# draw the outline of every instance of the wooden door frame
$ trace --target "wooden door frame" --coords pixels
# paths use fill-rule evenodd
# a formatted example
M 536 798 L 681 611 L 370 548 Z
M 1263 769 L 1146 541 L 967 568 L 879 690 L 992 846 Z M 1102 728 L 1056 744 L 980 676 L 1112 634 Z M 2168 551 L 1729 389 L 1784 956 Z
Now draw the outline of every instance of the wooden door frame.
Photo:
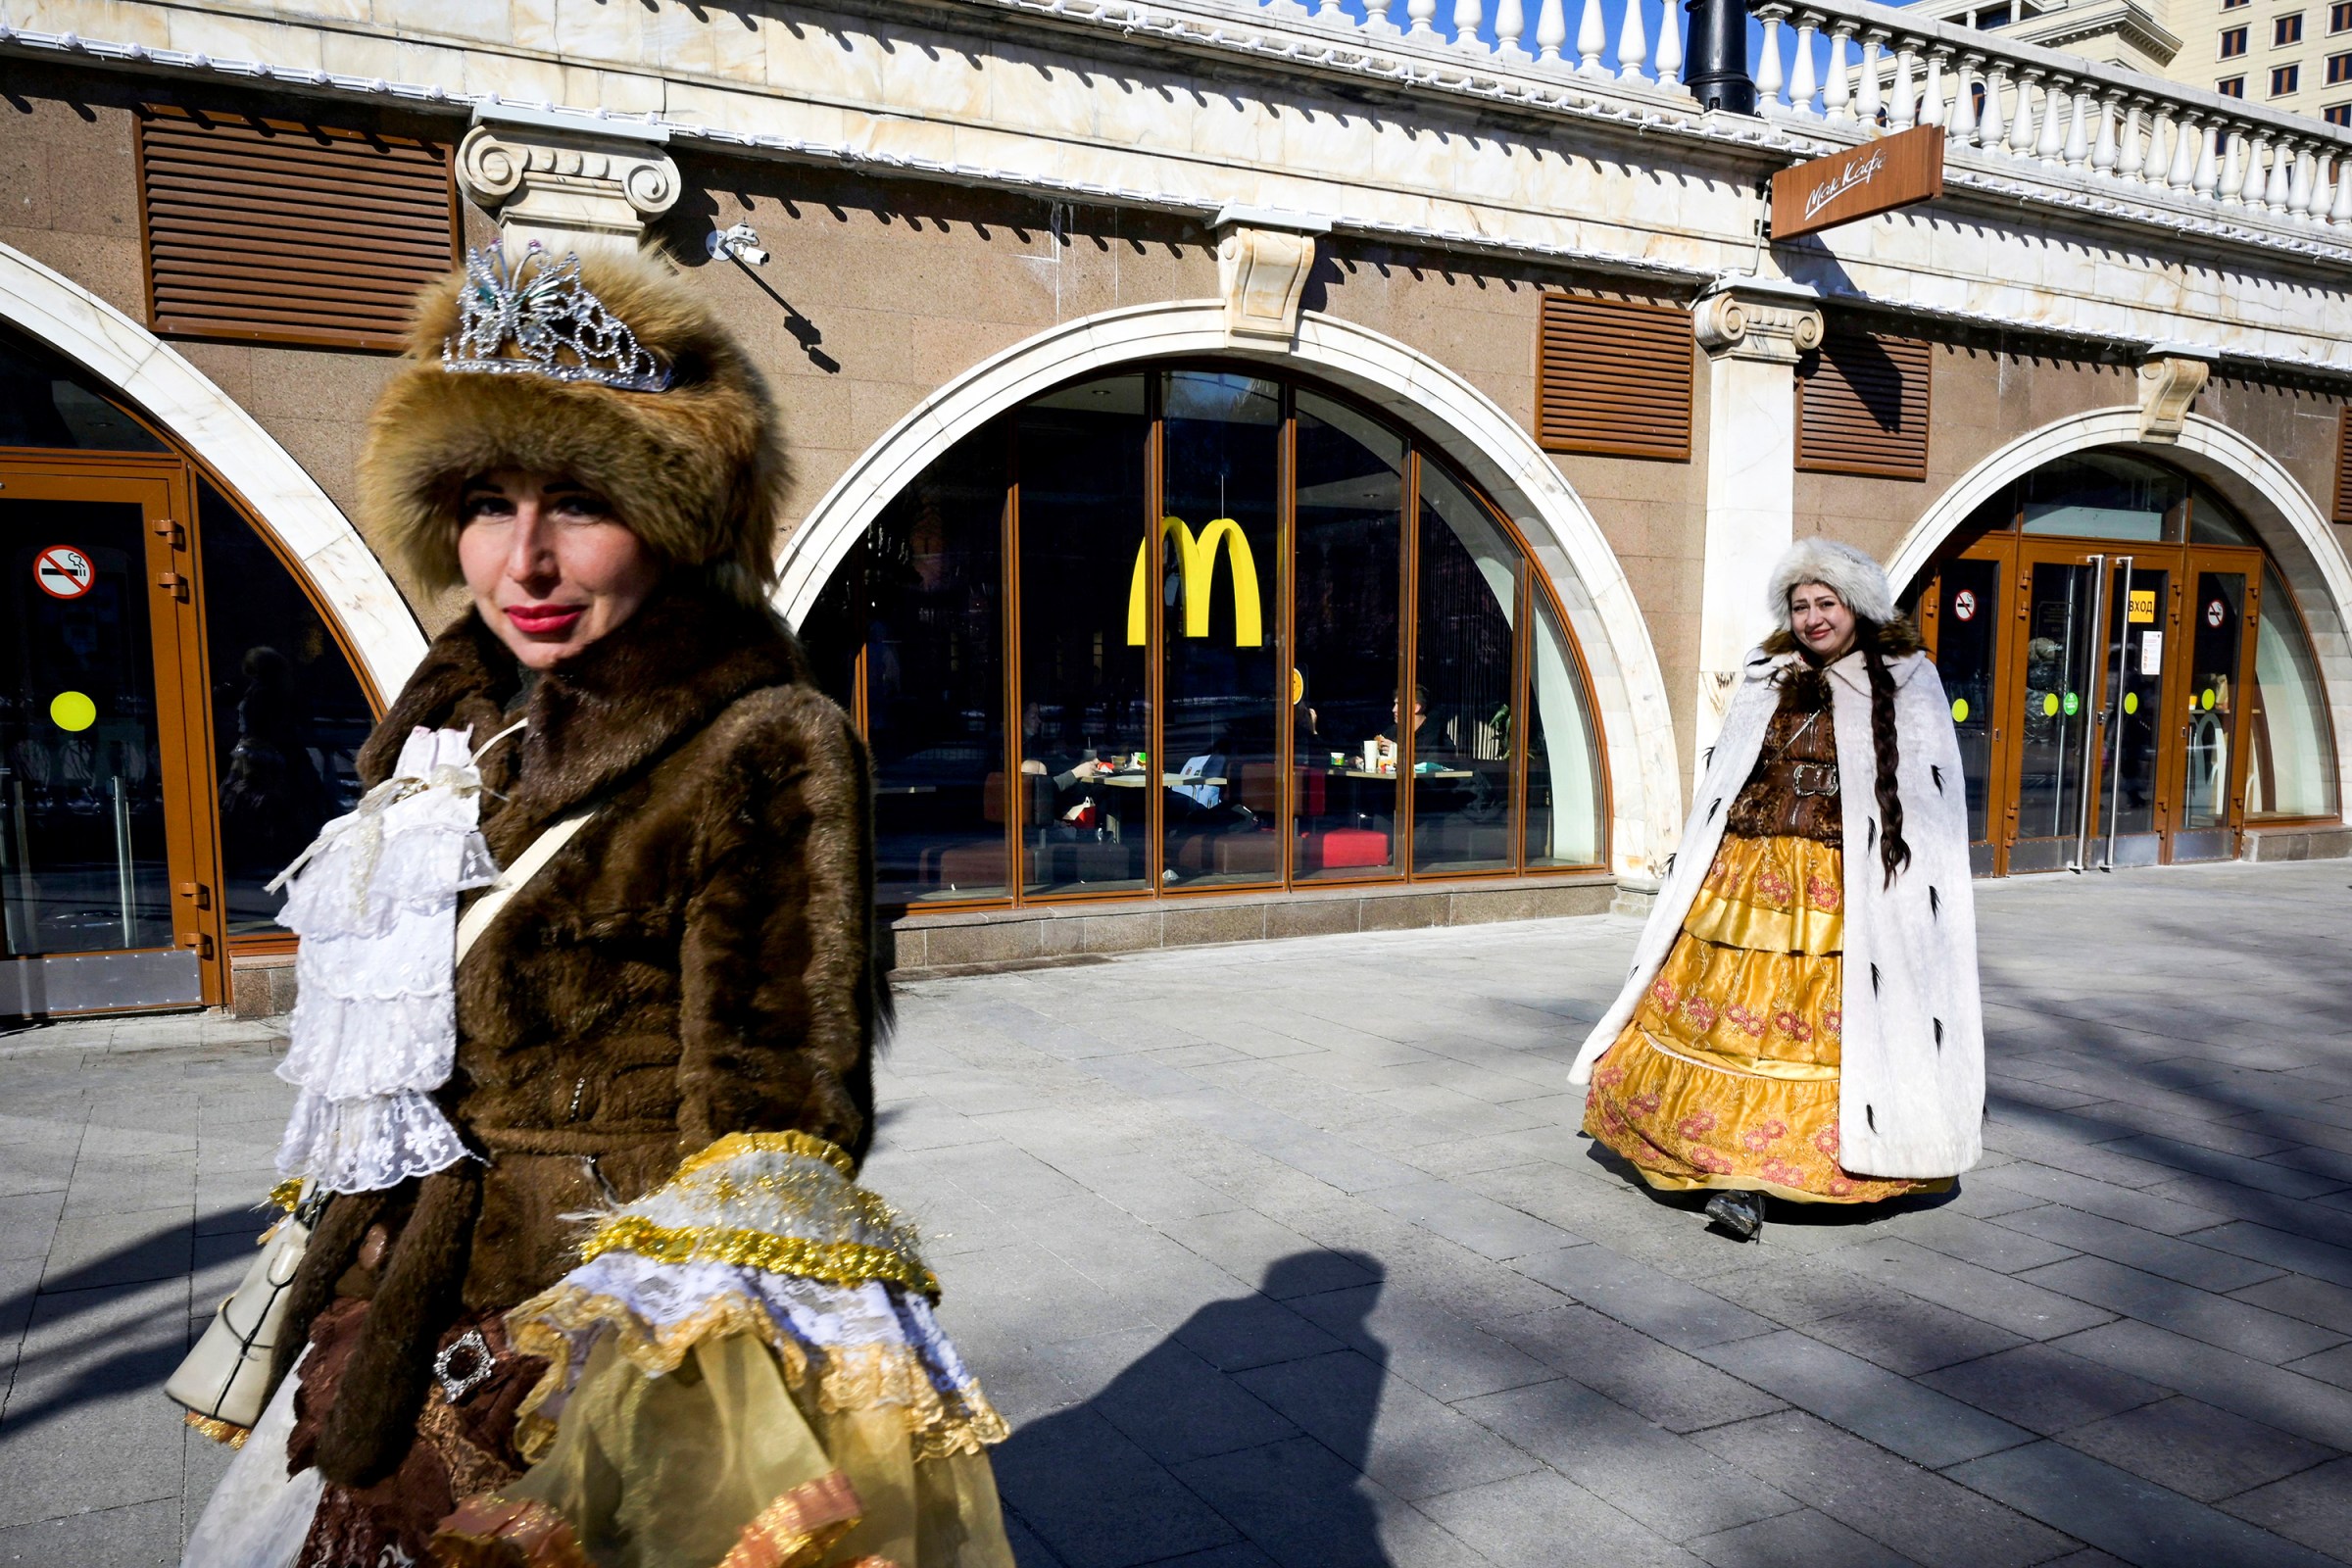
M 132 502 L 142 507 L 157 732 L 174 948 L 195 951 L 202 1004 L 217 1007 L 228 1000 L 223 900 L 220 896 L 218 799 L 193 474 L 186 461 L 171 454 L 97 454 L 18 449 L 0 455 L 0 496 L 65 501 Z
M 1939 557 L 1920 595 L 1915 618 L 1930 659 L 1940 664 L 1941 608 L 1944 569 L 1960 560 L 1988 563 L 1997 567 L 1995 601 L 1979 612 L 1991 616 L 1992 656 L 1988 679 L 1990 743 L 1986 763 L 1986 841 L 1989 858 L 1986 877 L 2006 877 L 2008 846 L 2014 835 L 2017 794 L 2014 726 L 2006 720 L 2013 700 L 2007 686 L 2015 636 L 2004 630 L 2026 614 L 2026 601 L 2018 594 L 2018 535 L 2003 532 L 1979 537 L 1962 550 Z

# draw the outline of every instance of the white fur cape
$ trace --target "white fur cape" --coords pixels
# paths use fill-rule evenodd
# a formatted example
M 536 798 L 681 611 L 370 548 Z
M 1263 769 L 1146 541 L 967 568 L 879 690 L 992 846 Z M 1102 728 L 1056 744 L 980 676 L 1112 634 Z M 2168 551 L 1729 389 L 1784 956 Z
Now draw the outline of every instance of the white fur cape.
M 1962 762 L 1947 699 L 1933 664 L 1919 653 L 1891 661 L 1900 762 L 1897 779 L 1911 862 L 1887 888 L 1878 851 L 1878 808 L 1868 683 L 1863 655 L 1854 652 L 1828 667 L 1841 795 L 1845 880 L 1839 1164 L 1855 1174 L 1886 1178 L 1934 1178 L 1959 1174 L 1980 1158 L 1984 1099 L 1983 1034 Z M 1773 677 L 1797 656 L 1751 653 L 1714 747 L 1688 824 L 1638 947 L 1627 985 L 1587 1041 L 1570 1072 L 1571 1084 L 1588 1084 L 1595 1061 L 1617 1038 L 1665 960 L 1723 839 L 1728 808 L 1753 769 L 1780 694 Z

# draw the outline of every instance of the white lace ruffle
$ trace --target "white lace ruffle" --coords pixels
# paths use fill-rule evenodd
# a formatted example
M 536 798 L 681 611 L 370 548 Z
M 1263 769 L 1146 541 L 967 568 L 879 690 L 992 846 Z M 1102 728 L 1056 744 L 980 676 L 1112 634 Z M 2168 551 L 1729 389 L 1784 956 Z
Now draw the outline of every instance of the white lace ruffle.
M 780 1331 L 801 1345 L 819 1365 L 832 1351 L 873 1346 L 908 1349 L 919 1359 L 936 1391 L 946 1396 L 970 1386 L 974 1380 L 924 1298 L 883 1281 L 847 1287 L 804 1276 L 717 1262 L 662 1263 L 630 1251 L 608 1252 L 575 1268 L 561 1282 L 593 1297 L 608 1297 L 621 1303 L 657 1337 L 715 1300 L 734 1295 L 758 1303 Z
M 333 1100 L 306 1088 L 298 1093 L 276 1164 L 282 1175 L 308 1177 L 326 1190 L 341 1193 L 370 1192 L 447 1167 L 466 1155 L 466 1148 L 443 1112 L 424 1093 L 413 1090 Z
M 281 920 L 302 938 L 297 959 L 298 994 L 288 1053 L 277 1074 L 301 1090 L 276 1161 L 281 1176 L 307 1178 L 335 1193 L 377 1190 L 445 1167 L 466 1155 L 461 1139 L 429 1096 L 449 1079 L 455 1053 L 455 934 L 459 896 L 494 880 L 498 869 L 477 829 L 480 781 L 465 732 L 414 730 L 390 780 L 370 791 L 358 809 L 329 823 L 288 872 L 293 881 Z

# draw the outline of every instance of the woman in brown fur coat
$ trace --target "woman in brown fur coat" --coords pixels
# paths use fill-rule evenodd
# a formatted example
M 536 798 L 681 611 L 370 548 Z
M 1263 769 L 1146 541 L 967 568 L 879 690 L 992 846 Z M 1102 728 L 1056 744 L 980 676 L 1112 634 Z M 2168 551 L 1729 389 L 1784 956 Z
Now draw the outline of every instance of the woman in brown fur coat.
M 274 1397 L 189 1546 L 190 1564 L 311 1564 L 992 1565 L 1010 1565 L 984 1448 L 1004 1431 L 929 1312 L 937 1291 L 906 1225 L 854 1179 L 874 1133 L 870 1054 L 883 993 L 873 954 L 867 760 L 845 716 L 815 689 L 795 639 L 765 606 L 782 464 L 767 395 L 740 349 L 665 268 L 620 255 L 558 260 L 534 248 L 517 266 L 485 256 L 422 303 L 412 353 L 376 410 L 361 475 L 377 525 L 430 584 L 464 584 L 472 609 L 437 640 L 360 758 L 372 805 L 321 835 L 321 847 L 376 835 L 358 874 L 381 894 L 400 802 L 459 801 L 504 876 L 462 925 L 453 887 L 424 954 L 439 958 L 450 1026 L 444 1080 L 366 1076 L 385 997 L 347 977 L 378 966 L 392 925 L 370 926 L 340 972 L 307 970 L 287 1074 L 305 1089 L 279 1168 L 332 1192 L 292 1287 Z M 403 978 L 402 1018 L 432 1009 L 433 986 Z M 331 849 L 298 877 L 291 912 L 333 860 Z M 306 958 L 337 948 L 304 927 Z

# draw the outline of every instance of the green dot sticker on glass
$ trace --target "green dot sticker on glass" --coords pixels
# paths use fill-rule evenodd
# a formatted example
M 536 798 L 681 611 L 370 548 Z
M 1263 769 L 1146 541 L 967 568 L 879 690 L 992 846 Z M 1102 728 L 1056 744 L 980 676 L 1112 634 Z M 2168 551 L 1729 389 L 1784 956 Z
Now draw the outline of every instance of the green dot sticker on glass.
M 2059 710 L 2059 699 L 2056 693 L 2045 694 L 2042 705 L 2042 710 L 2045 716 L 2056 716 Z
M 2070 692 L 2064 695 L 2062 707 L 2064 713 L 2070 717 L 2076 715 L 2080 707 L 2080 700 L 2077 694 Z
M 90 697 L 78 691 L 65 691 L 56 696 L 50 705 L 49 712 L 53 722 L 62 729 L 72 732 L 83 731 L 93 724 L 97 715 L 96 705 Z
M 1955 723 L 1966 722 L 1970 710 L 1968 702 L 1963 698 L 1953 700 L 1951 709 L 1952 716 Z
M 2215 690 L 2208 688 L 2201 693 L 2201 705 L 2204 710 L 2210 711 L 2215 705 Z
M 2135 714 L 2139 706 L 2136 693 L 2127 693 L 2124 698 L 2123 708 L 2126 714 Z

